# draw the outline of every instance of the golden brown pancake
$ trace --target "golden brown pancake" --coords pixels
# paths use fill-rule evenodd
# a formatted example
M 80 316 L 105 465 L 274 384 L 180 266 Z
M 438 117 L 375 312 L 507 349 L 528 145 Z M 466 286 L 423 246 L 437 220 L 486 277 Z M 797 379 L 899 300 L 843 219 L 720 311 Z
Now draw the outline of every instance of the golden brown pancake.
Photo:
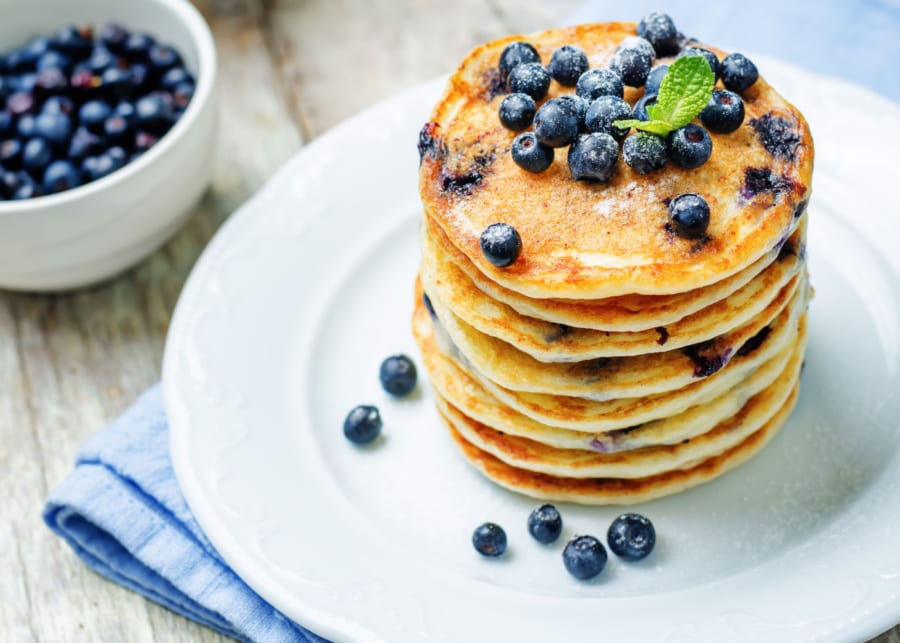
M 805 118 L 761 77 L 743 93 L 746 116 L 743 126 L 727 136 L 711 133 L 714 153 L 702 167 L 692 171 L 670 164 L 662 171 L 640 176 L 620 159 L 610 183 L 575 182 L 570 176 L 562 149 L 550 169 L 539 174 L 526 173 L 512 161 L 509 152 L 515 134 L 502 126 L 497 115 L 502 97 L 497 66 L 502 49 L 511 42 L 524 39 L 533 44 L 546 62 L 558 46 L 575 43 L 586 51 L 592 68 L 606 67 L 618 43 L 636 33 L 635 23 L 607 23 L 555 29 L 527 36 L 513 36 L 482 45 L 470 53 L 451 77 L 421 136 L 420 192 L 426 214 L 436 222 L 451 241 L 485 276 L 507 288 L 534 298 L 596 299 L 631 294 L 664 295 L 689 291 L 721 281 L 754 264 L 792 232 L 809 196 L 813 159 L 813 144 Z M 667 202 L 676 195 L 693 192 L 704 196 L 712 212 L 707 236 L 700 240 L 680 238 L 668 228 Z M 518 261 L 505 268 L 494 267 L 481 253 L 479 243 L 481 232 L 496 221 L 514 226 L 524 242 Z M 548 97 L 572 92 L 553 81 Z M 625 99 L 632 104 L 642 91 L 628 88 Z M 776 145 L 759 131 L 780 137 Z

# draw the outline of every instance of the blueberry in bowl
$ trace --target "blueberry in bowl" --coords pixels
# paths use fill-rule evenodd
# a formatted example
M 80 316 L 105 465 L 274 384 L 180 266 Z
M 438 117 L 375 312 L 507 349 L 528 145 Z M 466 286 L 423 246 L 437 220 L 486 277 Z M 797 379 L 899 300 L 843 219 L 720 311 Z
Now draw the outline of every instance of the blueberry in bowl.
M 148 255 L 177 231 L 209 184 L 217 123 L 215 91 L 216 59 L 211 33 L 200 15 L 190 4 L 176 0 L 98 0 L 87 5 L 61 0 L 35 0 L 8 14 L 0 31 L 0 259 L 0 288 L 35 291 L 59 291 L 83 286 L 111 277 Z M 139 55 L 133 45 L 146 45 L 146 52 Z M 147 95 L 153 98 L 140 109 L 136 108 Z

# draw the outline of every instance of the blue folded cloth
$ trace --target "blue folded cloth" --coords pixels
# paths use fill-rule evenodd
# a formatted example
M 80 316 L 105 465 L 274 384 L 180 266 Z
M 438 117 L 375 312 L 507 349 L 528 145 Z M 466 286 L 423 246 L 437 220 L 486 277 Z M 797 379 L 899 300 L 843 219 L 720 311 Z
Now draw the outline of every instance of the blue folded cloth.
M 43 514 L 47 526 L 68 542 L 85 563 L 102 575 L 200 623 L 239 640 L 282 643 L 287 642 L 324 641 L 283 616 L 248 587 L 221 559 L 194 519 L 176 482 L 168 449 L 168 428 L 163 408 L 161 387 L 157 385 L 144 394 L 123 416 L 88 441 L 78 454 L 75 471 L 49 495 Z

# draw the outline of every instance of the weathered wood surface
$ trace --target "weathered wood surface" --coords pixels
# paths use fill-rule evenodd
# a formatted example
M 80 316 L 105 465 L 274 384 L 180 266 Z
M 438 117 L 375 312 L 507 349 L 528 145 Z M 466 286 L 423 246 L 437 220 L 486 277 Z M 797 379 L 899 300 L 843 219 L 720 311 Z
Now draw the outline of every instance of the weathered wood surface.
M 457 0 L 437 3 L 387 0 L 197 0 L 217 37 L 223 99 L 220 139 L 212 187 L 184 230 L 140 266 L 104 285 L 74 294 L 39 296 L 0 292 L 0 642 L 56 641 L 205 642 L 225 639 L 93 574 L 41 523 L 40 512 L 47 491 L 66 477 L 80 443 L 123 411 L 134 398 L 158 379 L 166 329 L 180 289 L 198 255 L 220 224 L 305 142 L 373 102 L 449 70 L 474 44 L 513 32 L 526 32 L 554 24 L 575 5 L 575 0 Z M 876 639 L 880 643 L 900 643 L 899 629 Z

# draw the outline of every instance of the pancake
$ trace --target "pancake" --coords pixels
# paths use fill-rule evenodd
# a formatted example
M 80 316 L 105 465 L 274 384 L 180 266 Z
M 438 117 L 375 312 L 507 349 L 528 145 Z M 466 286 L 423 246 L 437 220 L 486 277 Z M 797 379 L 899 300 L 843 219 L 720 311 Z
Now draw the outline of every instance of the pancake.
M 673 494 L 709 481 L 737 467 L 762 449 L 775 435 L 788 418 L 797 401 L 797 389 L 794 389 L 782 408 L 762 427 L 739 444 L 689 468 L 674 470 L 643 478 L 564 478 L 513 467 L 465 440 L 453 427 L 447 417 L 441 416 L 466 460 L 496 484 L 515 492 L 539 499 L 594 505 L 615 505 L 634 504 Z
M 583 398 L 598 401 L 647 396 L 682 388 L 723 368 L 742 346 L 756 336 L 777 317 L 793 301 L 805 298 L 805 275 L 798 275 L 788 283 L 759 315 L 740 327 L 705 343 L 684 349 L 629 357 L 603 358 L 571 363 L 541 363 L 512 345 L 479 332 L 456 316 L 437 296 L 428 293 L 442 327 L 468 365 L 487 379 L 506 389 L 518 392 Z
M 805 242 L 805 230 L 807 217 L 803 217 L 798 228 L 786 244 L 777 243 L 768 253 L 740 272 L 708 286 L 676 294 L 655 296 L 631 294 L 596 300 L 554 299 L 536 299 L 527 297 L 493 282 L 477 269 L 471 261 L 451 243 L 439 226 L 426 216 L 423 226 L 429 245 L 423 247 L 423 255 L 435 246 L 454 262 L 488 298 L 507 305 L 520 314 L 548 322 L 576 328 L 609 331 L 630 332 L 654 329 L 671 324 L 725 298 L 748 283 L 784 252 L 802 256 Z
M 427 314 L 419 314 L 414 318 L 413 329 L 432 386 L 437 394 L 472 419 L 509 435 L 523 438 L 559 449 L 586 449 L 603 453 L 611 453 L 657 445 L 676 444 L 711 430 L 716 425 L 739 411 L 750 398 L 767 388 L 792 364 L 802 359 L 805 342 L 805 327 L 801 329 L 801 339 L 798 345 L 791 343 L 773 358 L 767 361 L 732 388 L 710 402 L 693 406 L 680 413 L 642 424 L 599 433 L 583 432 L 549 426 L 526 416 L 504 404 L 489 392 L 454 360 L 446 356 L 437 345 L 431 321 Z
M 482 45 L 471 52 L 450 79 L 421 134 L 420 194 L 426 215 L 434 220 L 458 249 L 490 280 L 533 298 L 596 299 L 634 293 L 660 295 L 685 292 L 720 281 L 752 265 L 791 233 L 810 193 L 814 145 L 807 124 L 800 112 L 782 97 L 761 77 L 743 93 L 746 117 L 742 126 L 729 135 L 710 133 L 714 152 L 700 170 L 689 170 L 671 164 L 663 171 L 639 176 L 620 158 L 611 181 L 601 184 L 572 180 L 561 152 L 548 170 L 538 174 L 526 173 L 513 162 L 509 153 L 515 134 L 501 125 L 497 115 L 502 96 L 497 65 L 505 45 L 523 38 L 535 46 L 545 62 L 562 44 L 576 44 L 587 52 L 591 68 L 606 67 L 620 41 L 637 33 L 635 23 L 606 23 L 554 29 L 527 36 L 512 36 Z M 700 240 L 683 239 L 668 230 L 667 201 L 682 193 L 698 193 L 706 199 L 712 212 L 707 236 Z M 521 235 L 524 249 L 515 264 L 497 269 L 480 253 L 480 232 L 498 220 L 512 225 Z M 625 99 L 633 104 L 643 90 L 627 88 Z M 572 92 L 553 82 L 548 97 Z M 723 57 L 725 52 L 697 43 Z M 663 57 L 656 64 L 671 62 Z
M 677 469 L 688 468 L 738 445 L 772 418 L 798 386 L 798 378 L 802 361 L 802 351 L 796 351 L 789 365 L 771 385 L 748 400 L 737 412 L 704 433 L 673 444 L 661 445 L 613 453 L 601 453 L 591 450 L 558 449 L 527 438 L 508 435 L 473 419 L 438 395 L 437 406 L 442 415 L 465 440 L 510 465 L 518 468 L 560 477 L 579 478 L 613 477 L 620 478 L 643 478 Z
M 754 279 L 727 297 L 674 323 L 638 332 L 611 332 L 562 326 L 522 315 L 509 306 L 493 300 L 476 286 L 444 253 L 423 235 L 423 258 L 420 273 L 424 288 L 433 301 L 438 300 L 469 326 L 480 332 L 513 345 L 519 350 L 542 362 L 573 362 L 606 357 L 629 356 L 669 351 L 712 339 L 749 322 L 762 313 L 800 269 L 802 261 L 798 253 L 787 253 L 778 260 L 774 261 Z M 799 229 L 794 235 L 798 242 L 801 234 Z

